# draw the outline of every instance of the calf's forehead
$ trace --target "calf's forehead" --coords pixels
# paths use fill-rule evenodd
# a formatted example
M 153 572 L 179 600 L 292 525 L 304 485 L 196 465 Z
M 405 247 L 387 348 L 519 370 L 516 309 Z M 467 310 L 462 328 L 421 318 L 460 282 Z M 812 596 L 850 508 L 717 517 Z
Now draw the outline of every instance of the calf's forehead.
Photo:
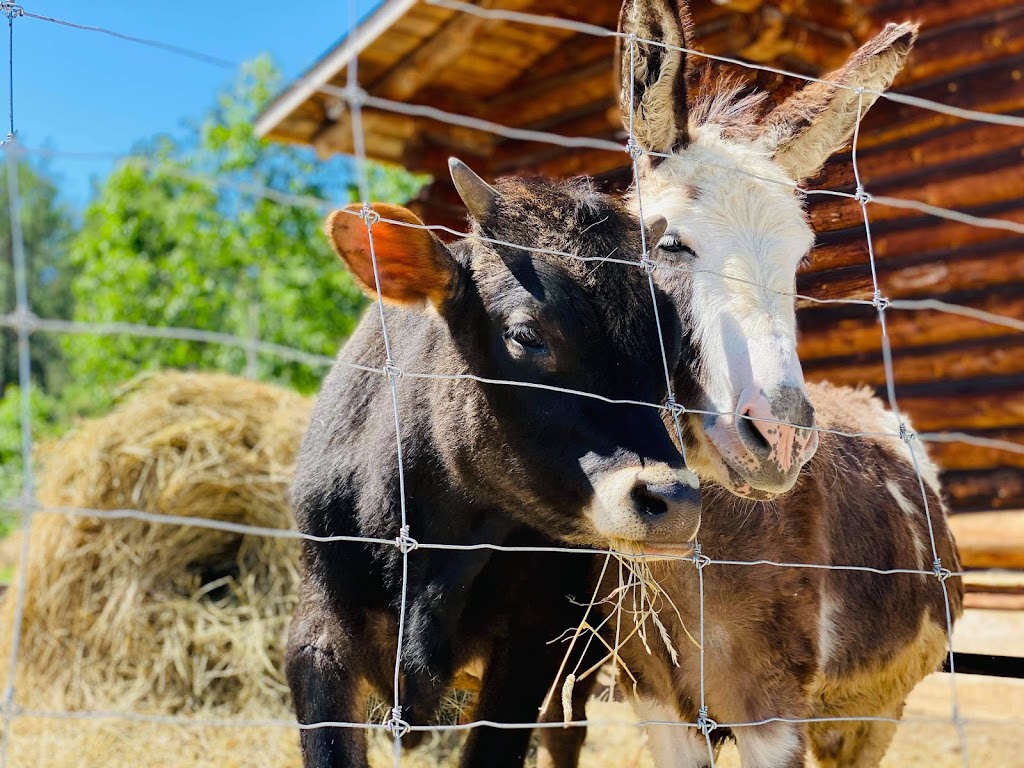
M 656 334 L 653 324 L 654 306 L 646 273 L 639 265 L 642 250 L 641 223 L 619 200 L 594 192 L 584 185 L 513 181 L 499 182 L 500 203 L 490 217 L 476 225 L 480 235 L 520 246 L 479 242 L 474 249 L 474 266 L 485 302 L 498 314 L 507 316 L 524 307 L 543 312 L 546 319 L 564 326 L 569 331 L 600 333 L 614 341 L 636 346 L 647 335 Z

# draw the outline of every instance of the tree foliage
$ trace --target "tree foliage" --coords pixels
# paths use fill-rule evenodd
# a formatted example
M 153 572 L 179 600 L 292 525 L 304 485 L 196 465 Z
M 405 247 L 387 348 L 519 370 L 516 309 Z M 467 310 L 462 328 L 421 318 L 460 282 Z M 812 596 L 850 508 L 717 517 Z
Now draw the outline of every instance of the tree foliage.
M 244 66 L 235 86 L 221 94 L 215 107 L 184 142 L 162 136 L 148 145 L 145 158 L 126 159 L 114 169 L 88 208 L 71 250 L 75 320 L 118 321 L 211 330 L 260 339 L 330 356 L 354 327 L 366 300 L 330 250 L 322 233 L 323 209 L 286 205 L 249 192 L 258 187 L 289 195 L 345 202 L 355 198 L 352 169 L 349 161 L 318 162 L 309 151 L 258 140 L 253 131 L 253 119 L 280 85 L 280 77 L 268 59 L 260 58 Z M 114 335 L 70 338 L 65 342 L 74 378 L 106 387 L 145 370 L 160 368 L 213 368 L 240 373 L 246 368 L 245 350 L 218 345 Z M 317 387 L 323 371 L 261 355 L 258 375 L 307 391 Z M 403 200 L 414 195 L 422 180 L 401 171 L 371 168 L 375 198 Z
M 71 285 L 73 273 L 66 261 L 67 244 L 72 231 L 72 215 L 58 199 L 58 187 L 42 168 L 23 161 L 18 163 L 18 183 L 20 202 L 20 221 L 26 259 L 26 278 L 30 310 L 40 317 L 67 319 L 71 316 Z M 16 306 L 16 296 L 8 179 L 9 163 L 0 161 L 0 316 L 13 312 Z M 45 389 L 54 390 L 60 389 L 66 379 L 66 367 L 61 357 L 59 340 L 52 335 L 35 334 L 30 345 L 31 367 L 34 381 Z M 16 331 L 4 327 L 0 332 L 0 396 L 19 380 Z

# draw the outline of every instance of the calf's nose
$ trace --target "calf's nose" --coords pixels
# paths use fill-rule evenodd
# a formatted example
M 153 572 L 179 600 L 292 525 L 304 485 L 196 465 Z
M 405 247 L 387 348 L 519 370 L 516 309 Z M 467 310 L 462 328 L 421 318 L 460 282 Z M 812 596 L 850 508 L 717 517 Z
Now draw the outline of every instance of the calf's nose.
M 630 495 L 637 510 L 640 514 L 653 519 L 661 518 L 668 515 L 689 512 L 700 507 L 701 497 L 699 488 L 681 482 L 677 480 L 667 482 L 663 480 L 646 481 L 640 473 Z

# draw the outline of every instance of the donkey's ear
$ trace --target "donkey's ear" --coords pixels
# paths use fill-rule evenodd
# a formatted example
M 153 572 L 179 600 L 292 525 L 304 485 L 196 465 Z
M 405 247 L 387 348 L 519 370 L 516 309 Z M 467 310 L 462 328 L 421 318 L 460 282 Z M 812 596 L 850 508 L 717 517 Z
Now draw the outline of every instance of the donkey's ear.
M 349 268 L 362 288 L 373 297 L 379 293 L 384 300 L 395 304 L 412 305 L 428 302 L 439 308 L 450 295 L 458 273 L 456 263 L 443 243 L 423 227 L 422 221 L 409 210 L 400 206 L 374 203 L 371 210 L 381 217 L 407 225 L 378 221 L 372 225 L 372 249 L 366 221 L 359 216 L 360 205 L 353 204 L 332 213 L 326 222 L 325 231 L 334 249 Z M 372 255 L 376 257 L 377 274 L 375 278 Z
M 829 156 L 843 147 L 851 139 L 858 117 L 858 105 L 862 116 L 877 99 L 877 93 L 887 89 L 903 65 L 916 37 L 918 28 L 915 23 L 887 24 L 884 30 L 854 53 L 843 67 L 821 79 L 847 87 L 839 87 L 821 82 L 811 83 L 785 101 L 766 117 L 763 140 L 768 148 L 774 151 L 775 159 L 798 180 L 812 177 L 820 170 Z M 854 89 L 859 87 L 866 89 L 860 96 Z
M 634 43 L 623 37 L 617 38 L 617 53 L 620 75 L 620 106 L 624 127 L 632 130 L 635 141 L 646 150 L 663 153 L 670 153 L 688 143 L 688 114 L 685 53 L 675 48 L 685 47 L 691 35 L 691 23 L 686 0 L 625 0 L 620 12 L 619 32 L 637 37 Z M 649 40 L 675 47 L 669 48 L 645 42 Z

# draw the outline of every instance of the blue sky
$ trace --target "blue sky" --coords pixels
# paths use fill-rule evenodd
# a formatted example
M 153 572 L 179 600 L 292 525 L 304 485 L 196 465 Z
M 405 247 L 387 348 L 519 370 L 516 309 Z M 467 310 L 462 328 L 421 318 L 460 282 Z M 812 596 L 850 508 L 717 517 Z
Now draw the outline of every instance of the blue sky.
M 160 132 L 176 132 L 184 119 L 200 117 L 214 101 L 217 91 L 232 80 L 233 72 L 94 32 L 79 31 L 28 17 L 14 20 L 14 86 L 16 130 L 24 145 L 71 152 L 129 152 L 137 142 Z M 269 51 L 289 79 L 298 75 L 346 32 L 349 3 L 345 0 L 306 0 L 284 3 L 267 0 L 214 0 L 186 3 L 157 0 L 108 0 L 87 4 L 77 0 L 21 0 L 26 11 L 86 25 L 104 27 L 128 35 L 154 39 L 239 62 Z M 110 168 L 110 162 L 55 159 L 48 163 L 49 171 L 58 179 L 66 200 L 80 207 L 88 197 L 91 178 L 100 177 Z M 7 76 L 3 74 L 2 134 L 7 135 Z M 380 0 L 357 0 L 360 17 L 377 5 Z M 0 47 L 6 63 L 6 29 Z

